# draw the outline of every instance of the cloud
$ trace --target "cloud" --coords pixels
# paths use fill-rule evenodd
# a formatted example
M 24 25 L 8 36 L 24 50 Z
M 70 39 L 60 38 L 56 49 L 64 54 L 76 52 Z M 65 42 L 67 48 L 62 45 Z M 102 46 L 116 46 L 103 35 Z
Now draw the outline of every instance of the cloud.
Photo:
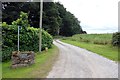
M 112 32 L 118 31 L 118 1 L 120 1 L 120 0 L 59 0 L 59 2 L 61 2 L 67 9 L 69 11 L 75 15 L 81 22 L 81 24 L 82 28 L 88 32 L 89 33 L 97 33 L 99 29 L 99 33 Z M 97 31 L 92 31 L 95 30 Z

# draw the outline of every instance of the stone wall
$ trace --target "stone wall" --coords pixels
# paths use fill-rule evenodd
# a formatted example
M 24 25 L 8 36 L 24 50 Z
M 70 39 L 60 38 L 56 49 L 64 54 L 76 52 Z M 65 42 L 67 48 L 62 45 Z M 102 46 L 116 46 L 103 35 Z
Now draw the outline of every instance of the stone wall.
M 35 54 L 33 51 L 29 51 L 23 52 L 14 51 L 13 53 L 12 51 L 12 68 L 15 68 L 24 66 L 28 66 L 32 64 L 34 64 L 34 60 Z

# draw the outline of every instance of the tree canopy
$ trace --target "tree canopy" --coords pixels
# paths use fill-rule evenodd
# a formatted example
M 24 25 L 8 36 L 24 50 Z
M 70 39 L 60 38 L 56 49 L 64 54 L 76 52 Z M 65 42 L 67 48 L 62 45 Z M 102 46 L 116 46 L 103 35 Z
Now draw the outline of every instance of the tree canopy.
M 54 36 L 57 35 L 67 36 L 71 36 L 75 34 L 83 33 L 84 32 L 81 27 L 80 25 L 80 21 L 78 21 L 78 19 L 72 14 L 68 11 L 64 7 L 63 5 L 59 3 L 49 2 L 44 2 L 43 5 L 43 26 L 42 26 L 44 30 L 45 30 L 49 33 Z M 40 3 L 38 2 L 3 2 L 2 5 L 2 20 L 3 22 L 7 22 L 7 24 L 11 24 L 11 22 L 16 20 L 19 16 L 21 11 L 26 12 L 24 13 L 28 13 L 29 16 L 28 19 L 30 26 L 32 26 L 36 28 L 39 28 L 39 24 L 40 10 L 40 6 L 39 8 Z

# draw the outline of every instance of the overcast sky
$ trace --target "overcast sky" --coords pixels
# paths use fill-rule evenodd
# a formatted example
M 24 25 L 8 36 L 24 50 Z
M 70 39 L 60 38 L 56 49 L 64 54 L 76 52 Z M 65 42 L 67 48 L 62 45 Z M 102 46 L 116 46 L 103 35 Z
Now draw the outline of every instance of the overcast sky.
M 81 21 L 80 25 L 81 25 L 83 30 L 87 31 L 87 33 L 106 33 L 117 32 L 118 30 L 118 3 L 120 0 L 56 0 L 54 1 L 58 1 L 63 4 L 66 9 L 72 13 L 77 17 L 79 21 Z

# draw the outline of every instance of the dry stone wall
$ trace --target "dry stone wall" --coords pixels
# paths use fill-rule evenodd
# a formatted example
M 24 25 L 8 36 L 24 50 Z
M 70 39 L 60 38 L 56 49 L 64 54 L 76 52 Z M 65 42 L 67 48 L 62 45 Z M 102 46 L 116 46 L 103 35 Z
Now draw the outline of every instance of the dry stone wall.
M 35 53 L 33 51 L 29 51 L 23 52 L 14 51 L 13 53 L 12 51 L 12 68 L 15 68 L 24 66 L 28 66 L 32 64 L 34 64 Z

